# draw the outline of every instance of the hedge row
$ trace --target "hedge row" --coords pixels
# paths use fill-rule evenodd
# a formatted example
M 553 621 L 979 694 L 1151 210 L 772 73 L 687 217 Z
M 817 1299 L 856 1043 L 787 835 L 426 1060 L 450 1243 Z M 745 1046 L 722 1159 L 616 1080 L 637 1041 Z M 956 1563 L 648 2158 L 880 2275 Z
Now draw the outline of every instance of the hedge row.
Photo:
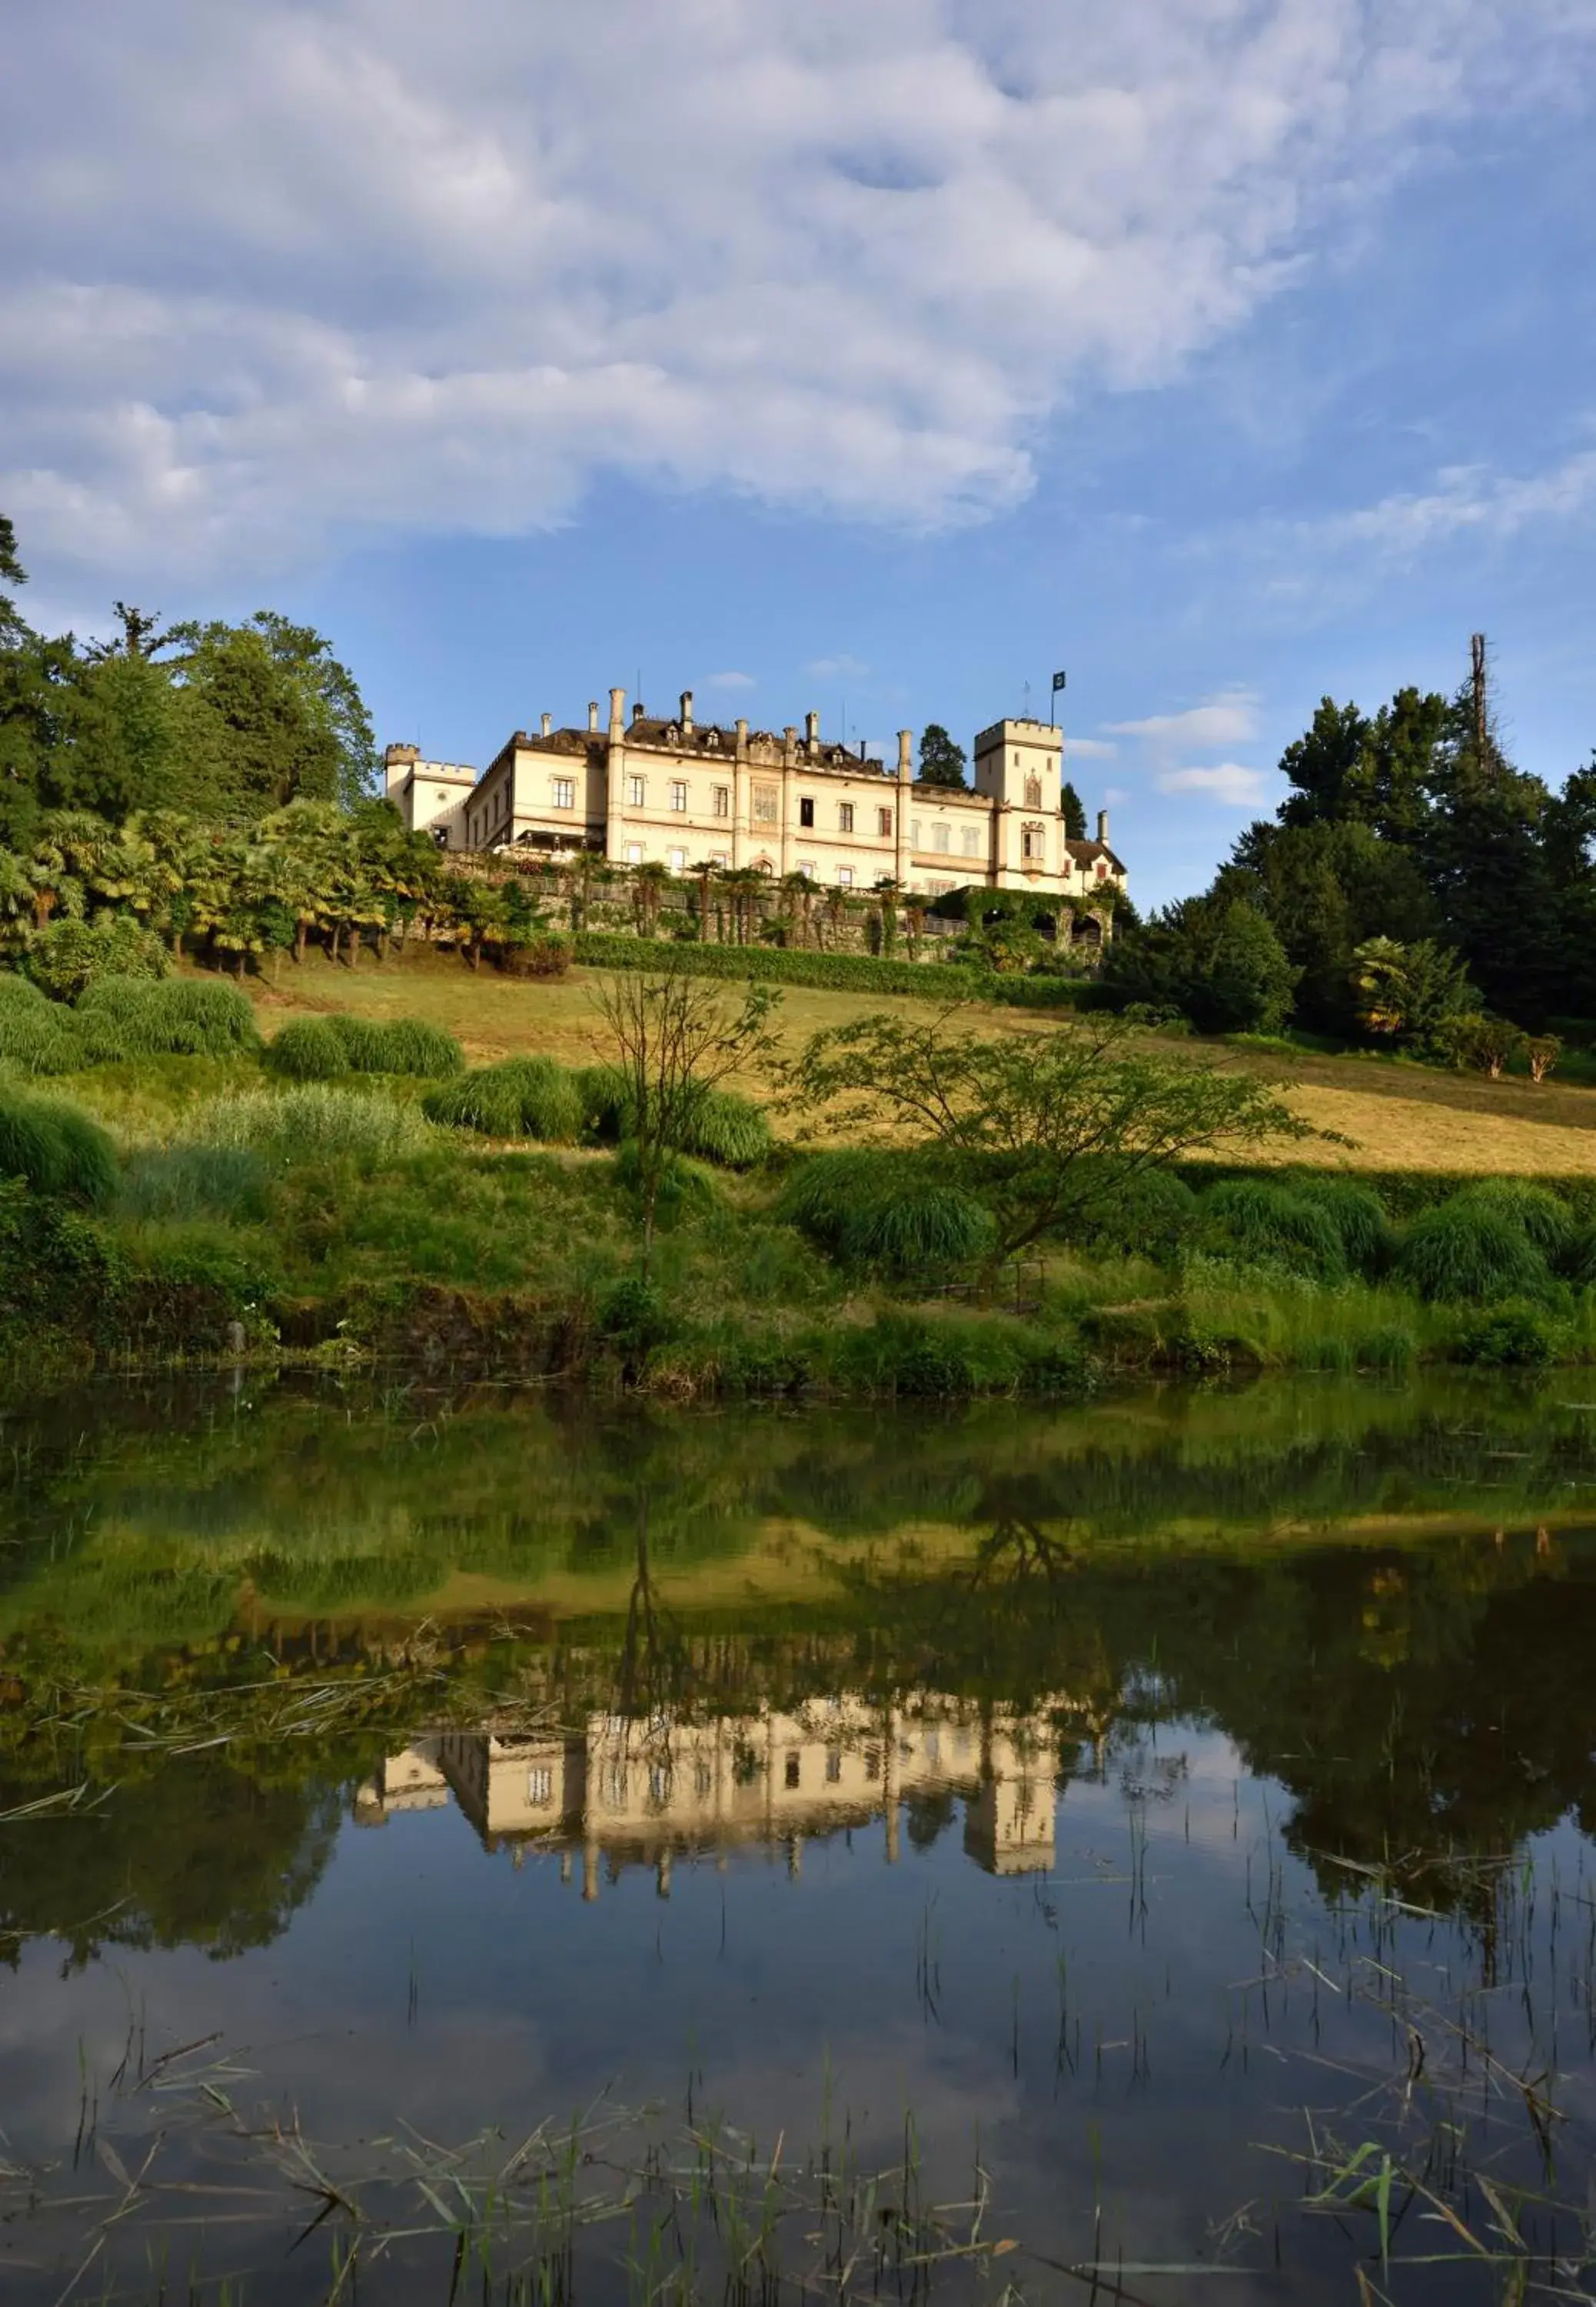
M 898 962 L 867 956 L 807 952 L 761 945 L 744 947 L 645 939 L 605 931 L 581 931 L 572 940 L 574 956 L 580 964 L 615 968 L 654 969 L 667 963 L 696 974 L 742 981 L 757 980 L 883 994 L 904 994 L 941 1001 L 976 999 L 1028 1008 L 1052 1008 L 1085 1006 L 1095 989 L 1088 981 L 1048 977 L 1009 977 L 952 964 Z

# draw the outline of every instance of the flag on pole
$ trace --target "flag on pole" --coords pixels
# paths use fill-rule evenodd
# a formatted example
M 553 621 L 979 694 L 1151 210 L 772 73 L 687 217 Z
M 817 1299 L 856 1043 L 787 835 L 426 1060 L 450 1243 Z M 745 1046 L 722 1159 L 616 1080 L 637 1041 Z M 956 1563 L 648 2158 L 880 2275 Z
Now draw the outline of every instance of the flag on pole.
M 1054 673 L 1052 681 L 1052 690 L 1055 694 L 1066 687 L 1066 673 L 1063 671 L 1058 671 Z

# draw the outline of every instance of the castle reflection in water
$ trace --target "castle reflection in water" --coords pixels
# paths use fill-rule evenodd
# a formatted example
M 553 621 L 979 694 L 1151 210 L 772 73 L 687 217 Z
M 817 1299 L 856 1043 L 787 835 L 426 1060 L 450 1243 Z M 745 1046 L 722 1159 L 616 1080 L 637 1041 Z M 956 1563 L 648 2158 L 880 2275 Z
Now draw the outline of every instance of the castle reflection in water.
M 488 1849 L 559 1851 L 567 1880 L 580 1853 L 584 1898 L 597 1898 L 602 1869 L 614 1880 L 627 1865 L 651 1865 L 668 1896 L 673 1858 L 750 1845 L 785 1847 L 790 1870 L 798 1871 L 805 1840 L 881 1822 L 888 1860 L 898 1857 L 901 1805 L 922 1798 L 963 1797 L 965 1852 L 995 1874 L 1045 1871 L 1053 1864 L 1059 1743 L 1102 1737 L 1095 1710 L 1059 1695 L 1026 1712 L 930 1694 L 885 1708 L 849 1694 L 823 1698 L 791 1714 L 766 1710 L 699 1722 L 593 1713 L 576 1731 L 450 1730 L 419 1739 L 382 1764 L 356 1797 L 355 1820 L 378 1826 L 395 1814 L 457 1803 Z

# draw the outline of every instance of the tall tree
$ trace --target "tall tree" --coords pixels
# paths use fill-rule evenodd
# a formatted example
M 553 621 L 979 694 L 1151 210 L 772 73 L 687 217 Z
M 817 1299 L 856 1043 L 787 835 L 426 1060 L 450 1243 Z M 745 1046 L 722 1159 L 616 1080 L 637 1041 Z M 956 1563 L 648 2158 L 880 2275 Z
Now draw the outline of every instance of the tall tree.
M 1061 812 L 1066 838 L 1077 840 L 1086 838 L 1087 819 L 1085 808 L 1072 782 L 1066 780 L 1063 785 L 1061 792 Z
M 919 781 L 925 784 L 945 788 L 964 788 L 966 782 L 966 755 L 940 724 L 928 724 L 922 733 L 919 751 Z
M 349 807 L 371 792 L 376 763 L 371 725 L 353 675 L 332 655 L 329 643 L 308 626 L 297 625 L 272 612 L 260 611 L 244 625 L 190 622 L 175 627 L 171 637 L 180 650 L 174 670 L 183 699 L 190 805 L 229 816 L 255 817 L 299 799 L 335 802 Z

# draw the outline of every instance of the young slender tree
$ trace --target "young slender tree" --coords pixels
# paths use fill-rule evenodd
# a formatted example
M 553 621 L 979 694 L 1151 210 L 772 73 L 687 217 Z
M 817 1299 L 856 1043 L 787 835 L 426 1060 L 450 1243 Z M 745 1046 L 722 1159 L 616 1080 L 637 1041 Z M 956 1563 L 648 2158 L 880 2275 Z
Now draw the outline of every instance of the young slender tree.
M 660 1196 L 704 1097 L 731 1074 L 758 1063 L 771 1050 L 770 1016 L 778 999 L 768 986 L 748 984 L 739 1000 L 714 982 L 692 974 L 682 959 L 668 951 L 661 966 L 644 973 L 623 969 L 601 984 L 593 997 L 609 1046 L 607 1053 L 625 1076 L 638 1188 L 644 1274 L 651 1265 Z

